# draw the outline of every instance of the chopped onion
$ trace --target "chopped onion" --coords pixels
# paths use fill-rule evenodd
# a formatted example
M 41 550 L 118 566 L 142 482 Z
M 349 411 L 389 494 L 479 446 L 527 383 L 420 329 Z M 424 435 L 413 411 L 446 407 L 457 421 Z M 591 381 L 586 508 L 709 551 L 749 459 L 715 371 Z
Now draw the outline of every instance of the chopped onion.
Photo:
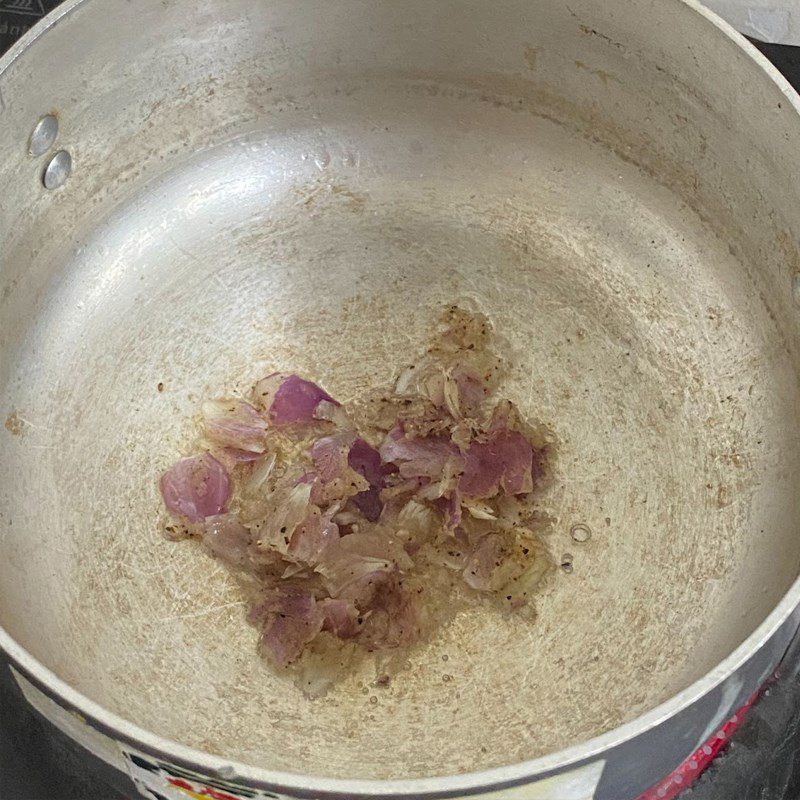
M 209 453 L 203 455 L 182 459 L 163 475 L 161 482 L 161 491 L 164 504 L 170 513 L 185 518 L 191 522 L 199 522 L 210 516 L 218 515 L 224 512 L 231 490 L 230 479 L 222 464 Z
M 207 401 L 203 404 L 202 409 L 206 436 L 215 445 L 251 453 L 264 453 L 267 422 L 254 407 L 245 401 L 234 399 Z
M 173 537 L 198 537 L 207 551 L 232 569 L 254 598 L 249 620 L 260 627 L 259 651 L 278 668 L 295 665 L 305 685 L 318 692 L 336 671 L 314 658 L 337 658 L 353 649 L 386 650 L 410 645 L 436 616 L 432 598 L 448 598 L 453 584 L 462 586 L 458 602 L 477 594 L 494 597 L 513 608 L 524 605 L 553 564 L 540 538 L 525 526 L 535 517 L 533 501 L 551 439 L 523 421 L 512 403 L 495 398 L 503 376 L 503 362 L 488 347 L 492 329 L 485 317 L 451 306 L 444 311 L 443 326 L 420 359 L 400 373 L 392 393 L 375 393 L 348 412 L 316 383 L 294 374 L 273 372 L 256 383 L 247 402 L 233 398 L 203 403 L 203 440 L 208 452 L 179 461 L 161 477 L 163 503 L 174 518 L 167 527 Z

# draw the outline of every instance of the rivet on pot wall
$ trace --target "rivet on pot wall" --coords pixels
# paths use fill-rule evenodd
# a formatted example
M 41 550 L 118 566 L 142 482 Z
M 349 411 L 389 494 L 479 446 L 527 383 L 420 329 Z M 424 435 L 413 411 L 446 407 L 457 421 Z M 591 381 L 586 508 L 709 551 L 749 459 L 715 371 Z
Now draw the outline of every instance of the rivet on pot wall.
M 71 172 L 72 162 L 70 154 L 66 150 L 61 150 L 54 155 L 45 169 L 42 178 L 44 186 L 48 189 L 54 189 L 60 187 L 65 181 Z
M 51 114 L 47 114 L 40 119 L 35 126 L 31 134 L 29 142 L 29 154 L 36 157 L 41 156 L 51 148 L 57 138 L 58 132 L 58 121 L 55 115 Z

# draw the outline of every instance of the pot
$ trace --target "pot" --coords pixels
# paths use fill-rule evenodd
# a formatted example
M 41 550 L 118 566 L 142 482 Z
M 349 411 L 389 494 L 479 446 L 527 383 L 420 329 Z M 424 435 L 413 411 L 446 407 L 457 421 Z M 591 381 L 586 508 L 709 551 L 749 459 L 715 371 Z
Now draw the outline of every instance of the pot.
M 342 797 L 543 797 L 554 800 L 635 798 L 701 745 L 773 671 L 798 625 L 800 542 L 800 256 L 800 120 L 797 95 L 753 47 L 699 4 L 677 0 L 549 0 L 365 2 L 361 0 L 67 0 L 0 59 L 0 448 L 0 639 L 31 699 L 80 741 L 151 788 L 197 779 L 235 796 Z M 539 503 L 553 521 L 547 544 L 555 558 L 572 562 L 541 591 L 535 624 L 482 608 L 461 615 L 384 688 L 355 673 L 322 699 L 311 700 L 259 659 L 236 584 L 197 549 L 160 538 L 157 478 L 188 443 L 201 397 L 244 388 L 274 368 L 307 374 L 345 402 L 384 382 L 421 347 L 443 303 L 469 303 L 489 314 L 513 369 L 503 391 L 531 418 L 548 423 L 558 440 L 552 480 Z

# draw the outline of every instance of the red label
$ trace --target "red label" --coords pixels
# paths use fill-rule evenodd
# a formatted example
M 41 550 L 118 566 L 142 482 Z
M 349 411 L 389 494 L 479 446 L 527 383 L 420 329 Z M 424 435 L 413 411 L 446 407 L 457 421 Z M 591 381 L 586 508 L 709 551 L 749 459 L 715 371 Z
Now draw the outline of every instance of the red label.
M 637 800 L 672 800 L 700 776 L 723 748 L 727 745 L 730 738 L 740 725 L 748 711 L 755 701 L 760 692 L 756 692 L 747 701 L 726 723 L 699 748 L 666 778 L 641 795 Z

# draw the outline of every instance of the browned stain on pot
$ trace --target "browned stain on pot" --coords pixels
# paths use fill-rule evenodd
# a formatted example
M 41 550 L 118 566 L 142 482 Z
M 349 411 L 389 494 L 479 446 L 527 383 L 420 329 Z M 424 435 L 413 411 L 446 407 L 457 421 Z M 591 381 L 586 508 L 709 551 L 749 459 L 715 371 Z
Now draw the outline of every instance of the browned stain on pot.
M 331 193 L 340 197 L 345 201 L 351 210 L 358 213 L 363 212 L 368 198 L 362 193 L 356 192 L 344 185 L 340 184 L 333 184 L 330 188 Z
M 15 411 L 11 411 L 8 415 L 5 421 L 5 427 L 12 435 L 19 436 L 23 434 L 24 428 L 24 422 Z
M 524 56 L 530 70 L 535 70 L 537 65 L 537 61 L 539 54 L 539 48 L 530 46 L 525 49 Z
M 310 209 L 336 201 L 341 202 L 347 208 L 355 213 L 363 213 L 368 199 L 367 195 L 356 191 L 341 183 L 326 184 L 318 181 L 312 184 L 295 187 L 292 191 L 298 196 L 300 204 L 305 208 Z
M 610 80 L 617 81 L 618 79 L 611 73 L 602 69 L 592 67 L 580 60 L 574 60 L 575 66 L 597 77 L 606 85 Z

